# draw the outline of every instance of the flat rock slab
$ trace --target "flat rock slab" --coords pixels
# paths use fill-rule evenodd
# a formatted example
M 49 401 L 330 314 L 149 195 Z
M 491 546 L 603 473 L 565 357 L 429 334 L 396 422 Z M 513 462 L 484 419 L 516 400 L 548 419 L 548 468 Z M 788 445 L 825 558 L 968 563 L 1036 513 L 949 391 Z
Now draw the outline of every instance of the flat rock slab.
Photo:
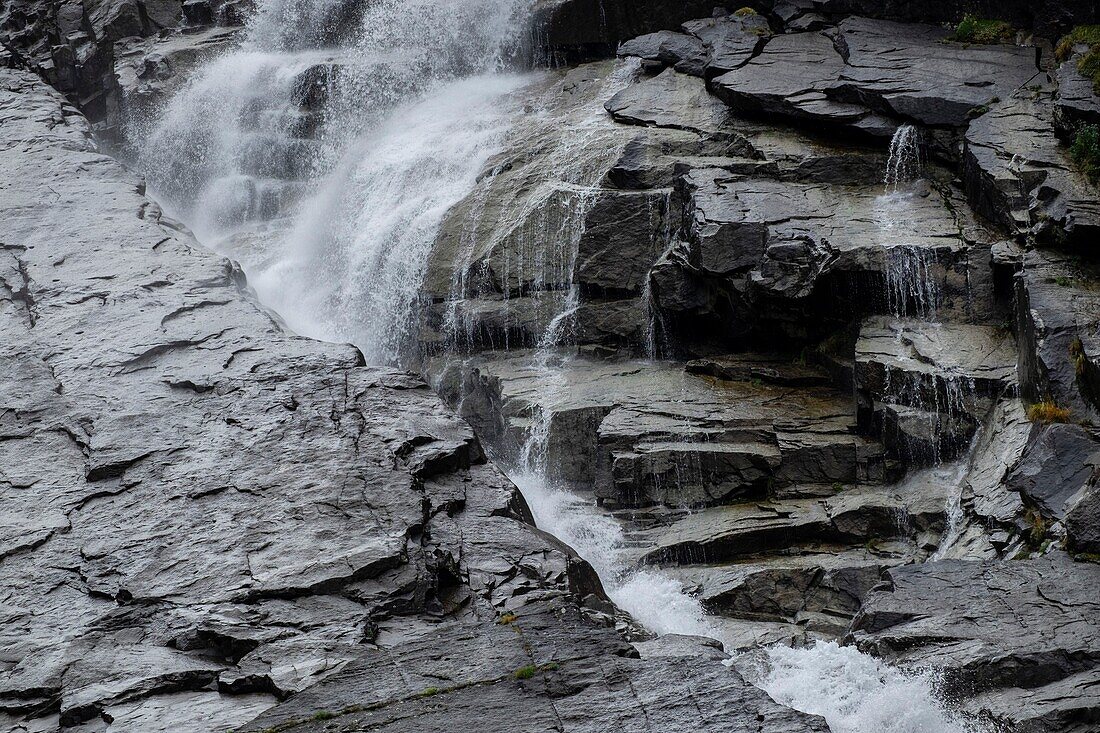
M 631 542 L 637 546 L 639 562 L 660 564 L 671 563 L 684 565 L 746 560 L 754 554 L 825 543 L 857 544 L 876 539 L 910 539 L 920 531 L 941 525 L 946 498 L 945 487 L 928 484 L 920 487 L 920 494 L 910 490 L 904 495 L 895 487 L 837 487 L 833 496 L 817 499 L 765 500 L 712 508 L 684 515 L 669 515 L 631 534 Z
M 786 34 L 771 39 L 750 63 L 714 79 L 714 91 L 737 111 L 776 116 L 804 123 L 815 123 L 874 136 L 890 136 L 902 121 L 910 121 L 933 127 L 960 128 L 966 126 L 971 110 L 1008 95 L 1037 74 L 1033 50 L 1006 45 L 987 46 L 947 43 L 944 28 L 888 22 L 855 17 L 844 20 L 836 28 L 820 32 Z
M 1100 598 L 1095 591 L 1100 583 L 1100 564 L 1074 561 L 1059 551 L 1036 560 L 988 562 L 946 561 L 890 569 L 887 582 L 870 593 L 852 626 L 851 641 L 864 650 L 905 666 L 929 666 L 943 671 L 958 690 L 993 690 L 974 700 L 976 707 L 991 707 L 997 717 L 1013 721 L 1066 715 L 1066 708 L 1072 709 L 1071 720 L 1095 720 L 1097 697 L 1089 689 L 1100 661 Z M 1013 687 L 1029 690 L 1010 695 Z M 996 689 L 1006 691 L 999 701 Z

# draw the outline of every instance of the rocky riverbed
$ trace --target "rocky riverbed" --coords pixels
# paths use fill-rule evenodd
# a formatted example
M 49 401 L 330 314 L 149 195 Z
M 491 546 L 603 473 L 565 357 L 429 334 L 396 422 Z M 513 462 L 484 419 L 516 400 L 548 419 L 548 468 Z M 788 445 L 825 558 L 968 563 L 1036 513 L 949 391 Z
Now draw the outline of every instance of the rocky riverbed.
M 488 0 L 455 10 L 419 0 L 393 6 L 150 0 L 74 4 L 5 0 L 0 5 L 0 453 L 0 729 L 15 731 L 759 731 L 1088 733 L 1100 723 L 1100 266 L 1093 248 L 1100 226 L 1100 191 L 1069 150 L 1100 117 L 1100 100 L 1077 64 L 1088 47 L 1053 48 L 1071 27 L 1098 22 L 1090 2 L 978 3 L 966 10 L 1007 24 L 991 44 L 957 38 L 957 3 L 784 0 L 744 8 L 659 0 Z M 769 647 L 836 649 L 883 661 L 882 677 L 920 671 L 920 698 L 890 697 L 882 724 L 775 683 L 788 662 Z M 844 687 L 840 679 L 807 678 L 794 687 Z

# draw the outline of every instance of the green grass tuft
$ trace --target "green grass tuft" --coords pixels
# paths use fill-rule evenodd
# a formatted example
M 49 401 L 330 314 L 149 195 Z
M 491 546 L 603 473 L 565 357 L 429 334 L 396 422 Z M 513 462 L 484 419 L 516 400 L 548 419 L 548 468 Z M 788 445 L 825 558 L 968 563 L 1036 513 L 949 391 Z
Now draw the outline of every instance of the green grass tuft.
M 513 675 L 515 679 L 520 680 L 531 679 L 536 673 L 538 669 L 534 666 L 529 665 L 527 666 L 521 667 L 516 670 Z
M 739 9 L 734 12 L 734 15 L 740 17 L 751 16 L 755 16 L 759 14 L 755 9 L 746 6 Z
M 1079 127 L 1076 133 L 1074 141 L 1069 152 L 1070 156 L 1082 173 L 1093 183 L 1100 182 L 1100 126 L 1093 124 L 1087 124 Z
M 428 687 L 419 693 L 419 697 L 429 697 L 437 695 L 441 693 L 442 689 L 438 687 Z
M 1004 21 L 979 18 L 971 14 L 967 14 L 947 39 L 956 42 L 978 44 L 996 44 L 1014 40 L 1015 32 L 1011 25 Z
M 1060 40 L 1057 46 L 1055 56 L 1060 61 L 1067 61 L 1073 54 L 1075 47 L 1079 45 L 1084 45 L 1088 47 L 1081 57 L 1078 62 L 1078 68 L 1082 75 L 1091 80 L 1097 93 L 1100 94 L 1100 25 L 1084 25 L 1074 27 L 1070 32 Z
M 322 721 L 331 719 L 336 717 L 336 714 L 330 711 L 325 710 L 321 710 L 314 713 L 311 717 L 312 720 L 317 721 Z

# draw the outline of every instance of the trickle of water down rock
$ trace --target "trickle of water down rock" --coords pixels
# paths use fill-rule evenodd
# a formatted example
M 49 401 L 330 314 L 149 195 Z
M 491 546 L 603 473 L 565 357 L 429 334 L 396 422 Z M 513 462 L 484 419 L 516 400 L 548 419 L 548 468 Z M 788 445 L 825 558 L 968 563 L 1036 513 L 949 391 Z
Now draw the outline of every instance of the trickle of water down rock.
M 56 570 L 73 564 L 94 603 L 69 630 L 61 612 L 10 614 L 26 638 L 9 640 L 0 721 L 14 730 L 274 730 L 685 730 L 865 733 L 1087 732 L 1100 713 L 1097 494 L 1100 489 L 1100 315 L 1095 258 L 1077 246 L 1100 229 L 1095 187 L 1074 170 L 1065 146 L 1067 115 L 1100 116 L 1100 104 L 1056 111 L 1061 76 L 1035 47 L 955 43 L 944 27 L 956 10 L 757 3 L 752 11 L 709 4 L 567 0 L 376 1 L 258 0 L 254 5 L 188 0 L 174 24 L 152 27 L 146 0 L 139 30 L 105 45 L 115 69 L 91 118 L 145 183 L 135 187 L 106 156 L 92 162 L 99 178 L 60 200 L 140 200 L 140 248 L 119 254 L 116 283 L 82 275 L 55 287 L 68 304 L 129 302 L 133 345 L 95 344 L 85 366 L 123 380 L 109 397 L 49 384 L 31 357 L 79 348 L 83 330 L 35 321 L 52 296 L 45 267 L 25 245 L 49 222 L 8 206 L 6 302 L 28 312 L 4 337 L 21 346 L 12 370 L 36 397 L 12 408 L 69 434 L 89 467 L 55 501 L 69 528 L 12 544 L 10 554 Z M 18 117 L 20 154 L 0 161 L 35 197 L 50 186 L 34 169 L 59 158 L 83 182 L 92 145 L 77 111 L 39 81 L 31 47 L 0 67 L 12 79 L 4 111 L 33 95 L 33 111 Z M 202 536 L 170 559 L 155 516 L 127 519 L 162 489 L 179 537 Z M 159 423 L 157 388 L 168 390 L 183 423 Z M 90 502 L 111 531 L 78 522 Z M 49 430 L 19 425 L 12 440 L 28 442 Z M 141 541 L 100 540 L 132 524 Z M 180 304 L 156 293 L 163 282 L 181 287 Z M 187 556 L 216 557 L 191 577 Z M 1020 10 L 1018 23 L 1043 23 L 1044 13 Z M 225 472 L 208 493 L 202 476 Z

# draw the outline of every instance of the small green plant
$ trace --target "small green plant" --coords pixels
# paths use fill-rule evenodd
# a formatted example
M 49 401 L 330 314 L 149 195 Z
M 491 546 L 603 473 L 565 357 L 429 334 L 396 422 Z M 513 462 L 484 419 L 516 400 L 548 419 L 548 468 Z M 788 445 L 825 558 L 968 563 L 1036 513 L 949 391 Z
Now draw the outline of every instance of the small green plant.
M 1080 338 L 1076 338 L 1071 341 L 1069 348 L 1070 357 L 1075 369 L 1075 374 L 1079 377 L 1084 376 L 1087 370 L 1088 362 L 1085 353 L 1083 344 Z
M 1058 276 L 1053 278 L 1053 282 L 1058 285 L 1064 287 L 1070 287 L 1073 285 L 1073 281 L 1071 278 L 1064 276 Z
M 967 14 L 947 39 L 951 41 L 976 44 L 996 44 L 1013 40 L 1015 32 L 1011 25 L 1004 21 L 979 18 L 971 14 Z
M 1091 80 L 1097 93 L 1100 94 L 1100 25 L 1083 25 L 1075 27 L 1065 36 L 1058 43 L 1055 54 L 1058 60 L 1064 62 L 1070 59 L 1078 45 L 1083 45 L 1087 47 L 1077 63 L 1078 69 L 1082 75 Z
M 1065 408 L 1061 408 L 1051 401 L 1047 400 L 1032 404 L 1027 411 L 1027 416 L 1030 421 L 1042 423 L 1065 423 L 1070 421 L 1070 411 Z
M 520 680 L 530 679 L 536 674 L 537 670 L 536 666 L 529 665 L 518 668 L 513 675 L 515 679 Z
M 758 13 L 755 9 L 746 6 L 739 9 L 734 12 L 734 15 L 739 17 L 754 16 L 758 15 Z
M 336 717 L 336 714 L 330 711 L 325 710 L 321 710 L 314 713 L 311 717 L 312 720 L 317 721 L 322 721 L 331 719 Z
M 1050 525 L 1048 520 L 1037 509 L 1029 509 L 1026 513 L 1024 519 L 1030 525 L 1029 536 L 1033 545 L 1038 545 L 1043 542 Z
M 833 491 L 838 493 L 844 490 L 844 486 L 839 482 L 833 482 L 832 487 Z
M 540 669 L 544 671 L 554 671 L 560 669 L 560 664 L 556 662 L 549 662 L 541 665 Z
M 498 624 L 505 625 L 509 625 L 514 623 L 518 618 L 516 614 L 512 612 L 508 612 L 503 614 L 498 621 Z
M 1073 557 L 1076 561 L 1100 564 L 1100 554 L 1085 552 L 1087 553 L 1078 553 Z
M 1100 182 L 1100 127 L 1095 124 L 1084 124 L 1077 129 L 1073 143 L 1069 151 L 1070 157 L 1085 176 L 1093 183 Z
M 429 697 L 437 695 L 442 692 L 441 688 L 437 687 L 428 687 L 419 693 L 419 697 Z

